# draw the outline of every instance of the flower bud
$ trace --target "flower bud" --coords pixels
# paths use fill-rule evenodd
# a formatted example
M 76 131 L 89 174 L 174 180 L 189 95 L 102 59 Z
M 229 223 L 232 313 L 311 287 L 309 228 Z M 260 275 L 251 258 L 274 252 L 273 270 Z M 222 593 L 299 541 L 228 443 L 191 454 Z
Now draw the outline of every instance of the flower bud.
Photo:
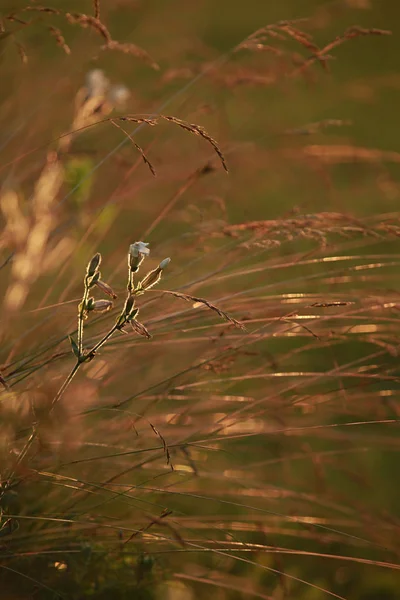
M 149 339 L 152 337 L 151 335 L 145 326 L 141 323 L 133 319 L 130 323 L 132 327 L 133 330 L 140 335 Z
M 87 275 L 91 277 L 92 276 L 96 273 L 101 262 L 101 255 L 100 253 L 96 253 L 89 263 L 87 269 Z
M 164 261 L 163 259 L 159 265 L 159 268 L 162 270 L 166 268 L 171 261 L 171 259 L 169 258 L 165 258 Z
M 149 272 L 139 284 L 139 287 L 143 290 L 149 289 L 159 282 L 161 278 L 162 272 L 168 265 L 172 259 L 166 258 L 161 262 L 157 268 Z
M 93 306 L 91 309 L 95 312 L 106 312 L 112 309 L 113 307 L 113 302 L 110 300 L 105 299 L 102 299 L 94 301 Z
M 108 284 L 101 280 L 99 278 L 95 283 L 102 291 L 114 299 L 118 298 L 117 297 L 117 295 Z
M 159 265 L 157 268 L 149 272 L 139 284 L 139 287 L 144 290 L 150 289 L 152 287 L 161 279 L 162 270 L 163 270 Z

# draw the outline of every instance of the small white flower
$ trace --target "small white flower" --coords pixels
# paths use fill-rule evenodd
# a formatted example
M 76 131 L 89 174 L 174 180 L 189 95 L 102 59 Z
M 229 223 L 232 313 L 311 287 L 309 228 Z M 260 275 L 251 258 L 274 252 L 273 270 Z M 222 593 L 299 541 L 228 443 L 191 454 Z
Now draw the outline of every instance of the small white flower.
M 131 272 L 137 272 L 139 268 L 145 257 L 150 254 L 150 250 L 148 247 L 149 244 L 140 241 L 130 245 L 129 249 L 128 258 L 128 264 Z
M 89 98 L 105 96 L 106 92 L 109 87 L 109 80 L 101 69 L 93 69 L 87 73 L 86 78 L 86 86 Z
M 127 102 L 130 96 L 130 91 L 125 86 L 120 84 L 118 84 L 111 86 L 107 96 L 112 105 L 118 107 L 123 107 Z
M 135 258 L 139 257 L 140 254 L 146 256 L 150 255 L 149 243 L 145 243 L 140 241 L 138 242 L 134 242 L 136 243 L 130 245 L 129 252 L 130 256 L 134 257 Z

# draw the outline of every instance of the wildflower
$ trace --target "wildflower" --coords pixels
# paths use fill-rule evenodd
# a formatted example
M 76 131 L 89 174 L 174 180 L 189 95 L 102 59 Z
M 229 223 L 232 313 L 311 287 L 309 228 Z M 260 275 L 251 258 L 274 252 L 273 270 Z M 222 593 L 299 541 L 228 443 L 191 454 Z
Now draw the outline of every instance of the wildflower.
M 120 108 L 124 107 L 128 100 L 130 96 L 130 91 L 123 84 L 117 84 L 110 87 L 107 96 L 108 101 L 115 107 L 120 107 Z
M 130 245 L 129 252 L 131 255 L 135 257 L 139 256 L 139 254 L 148 255 L 150 254 L 149 243 L 145 243 L 140 241 L 138 242 L 134 242 L 136 243 Z
M 128 263 L 131 271 L 136 272 L 144 259 L 144 258 L 150 254 L 150 250 L 148 247 L 149 244 L 140 241 L 130 245 L 128 256 Z
M 86 83 L 87 99 L 91 98 L 104 97 L 109 87 L 109 81 L 101 69 L 93 69 L 87 73 L 86 78 Z

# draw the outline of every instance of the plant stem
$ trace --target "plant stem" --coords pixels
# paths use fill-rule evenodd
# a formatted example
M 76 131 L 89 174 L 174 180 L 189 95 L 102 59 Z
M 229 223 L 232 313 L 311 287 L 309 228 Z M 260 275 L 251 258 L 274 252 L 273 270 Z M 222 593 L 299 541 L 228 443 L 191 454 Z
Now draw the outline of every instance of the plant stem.
M 105 336 L 92 348 L 84 358 L 81 362 L 87 362 L 85 361 L 89 360 L 94 357 L 95 353 L 102 347 L 115 332 L 118 328 L 119 327 L 115 324 Z
M 85 290 L 83 296 L 82 301 L 79 308 L 78 317 L 78 326 L 77 341 L 79 356 L 79 360 L 82 356 L 83 352 L 83 326 L 86 308 L 87 303 L 90 291 L 87 279 L 89 278 L 86 275 L 85 280 Z
M 67 388 L 76 374 L 83 361 L 78 359 L 76 363 L 71 371 L 65 380 L 55 396 L 51 404 L 50 413 L 52 412 L 55 406 L 61 398 Z
M 58 402 L 61 398 L 67 388 L 76 374 L 82 362 L 78 360 L 58 391 L 53 400 L 50 409 L 49 413 L 51 413 Z M 37 436 L 37 425 L 35 425 L 32 432 L 23 448 L 20 453 L 17 459 L 14 469 L 9 478 L 11 480 L 13 477 L 15 472 L 15 468 L 19 465 L 24 458 L 28 452 L 33 443 Z
M 134 289 L 133 277 L 133 273 L 129 268 L 128 277 L 128 284 L 127 286 L 128 294 L 131 294 Z

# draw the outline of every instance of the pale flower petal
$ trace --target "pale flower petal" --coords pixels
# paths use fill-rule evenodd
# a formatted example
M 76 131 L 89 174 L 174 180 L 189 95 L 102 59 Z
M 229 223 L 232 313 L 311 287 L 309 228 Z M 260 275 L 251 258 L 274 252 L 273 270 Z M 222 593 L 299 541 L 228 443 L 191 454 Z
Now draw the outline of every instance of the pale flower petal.
M 137 257 L 141 254 L 145 256 L 147 256 L 150 254 L 149 243 L 145 243 L 141 241 L 137 242 L 134 242 L 136 243 L 130 245 L 129 252 L 130 255 L 136 258 Z

